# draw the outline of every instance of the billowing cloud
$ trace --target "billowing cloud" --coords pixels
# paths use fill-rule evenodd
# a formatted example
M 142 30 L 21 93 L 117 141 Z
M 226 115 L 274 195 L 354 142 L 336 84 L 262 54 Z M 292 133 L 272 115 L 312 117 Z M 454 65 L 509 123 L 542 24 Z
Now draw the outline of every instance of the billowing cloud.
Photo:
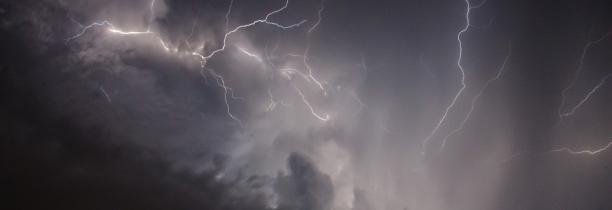
M 11 203 L 24 209 L 266 209 L 343 210 L 382 209 L 609 209 L 610 155 L 609 61 L 611 39 L 610 8 L 601 2 L 491 1 L 429 1 L 277 0 L 251 1 L 239 0 L 187 1 L 169 0 L 105 1 L 97 0 L 24 0 L 0 2 L 0 99 L 0 135 Z

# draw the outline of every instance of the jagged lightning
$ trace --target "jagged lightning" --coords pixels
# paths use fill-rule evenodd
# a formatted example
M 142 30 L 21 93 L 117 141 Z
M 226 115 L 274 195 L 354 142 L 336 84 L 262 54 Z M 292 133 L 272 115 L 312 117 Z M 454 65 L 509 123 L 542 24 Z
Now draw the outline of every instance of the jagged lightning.
M 612 141 L 610 142 L 604 146 L 595 150 L 582 150 L 576 151 L 570 148 L 565 147 L 549 151 L 552 152 L 566 152 L 573 155 L 583 155 L 581 154 L 588 155 L 596 155 L 600 153 L 605 151 L 611 147 L 612 147 Z
M 462 130 L 464 126 L 470 118 L 475 108 L 477 102 L 482 95 L 490 84 L 499 79 L 500 79 L 512 54 L 512 46 L 510 42 L 508 49 L 508 52 L 501 65 L 496 75 L 488 80 L 487 80 L 483 86 L 476 95 L 472 99 L 470 108 L 465 117 L 461 122 L 458 127 L 450 132 L 443 140 L 441 145 L 440 150 L 443 150 L 446 145 L 447 142 L 450 137 L 455 134 Z
M 303 93 L 298 87 L 294 85 L 293 87 L 300 96 L 301 97 L 303 102 L 309 109 L 312 115 L 316 117 L 318 119 L 325 122 L 326 120 L 327 122 L 330 118 L 330 115 L 328 114 L 323 114 L 325 115 L 318 114 L 310 103 L 306 98 L 306 97 Z
M 226 107 L 226 112 L 229 117 L 237 122 L 241 125 L 242 125 L 242 121 L 232 114 L 228 98 L 228 94 L 229 95 L 233 98 L 233 90 L 227 86 L 223 77 L 216 73 L 212 70 L 210 71 L 209 71 L 215 78 L 218 84 L 223 88 L 224 92 L 224 100 Z
M 234 2 L 230 0 L 227 11 L 225 14 L 225 27 L 226 32 L 223 37 L 220 47 L 208 53 L 202 52 L 206 43 L 202 43 L 196 50 L 184 52 L 183 53 L 191 55 L 200 60 L 201 69 L 200 73 L 206 83 L 208 80 L 206 73 L 211 74 L 214 78 L 217 85 L 223 89 L 224 93 L 224 100 L 228 116 L 240 124 L 243 122 L 231 112 L 229 99 L 243 99 L 234 95 L 234 91 L 226 82 L 222 75 L 207 68 L 209 62 L 214 56 L 223 52 L 227 49 L 229 40 L 232 35 L 244 29 L 260 24 L 265 24 L 273 26 L 283 30 L 295 28 L 300 26 L 308 21 L 304 19 L 294 24 L 288 25 L 283 25 L 269 20 L 272 16 L 285 10 L 288 6 L 289 0 L 284 1 L 283 6 L 266 14 L 263 18 L 255 20 L 249 23 L 237 26 L 230 30 L 229 25 L 232 9 Z M 122 30 L 109 21 L 105 20 L 85 26 L 75 21 L 81 28 L 79 32 L 73 36 L 68 38 L 68 41 L 78 38 L 94 27 L 106 27 L 107 31 L 114 34 L 127 35 L 142 35 L 153 36 L 159 40 L 160 46 L 168 52 L 173 53 L 178 53 L 178 48 L 171 46 L 164 41 L 161 36 L 151 30 L 153 19 L 151 19 L 146 31 L 136 31 Z M 309 82 L 313 83 L 323 91 L 323 95 L 327 95 L 327 92 L 320 81 L 314 76 L 313 71 L 308 61 L 308 56 L 310 48 L 310 41 L 309 39 L 304 55 L 297 55 L 289 54 L 286 56 L 298 56 L 303 58 L 304 65 L 308 72 L 307 75 L 296 69 L 281 69 L 281 73 L 291 81 L 292 75 L 297 73 Z M 300 89 L 294 86 L 304 103 L 310 110 L 313 116 L 322 121 L 329 121 L 329 115 L 321 115 L 317 113 Z M 318 12 L 318 20 L 306 31 L 309 36 L 320 24 L 324 8 L 323 1 L 321 1 L 321 6 Z M 250 52 L 243 48 L 237 47 L 238 50 L 244 54 L 255 59 L 260 62 L 264 60 L 258 55 Z M 154 16 L 155 0 L 152 0 L 150 6 L 151 17 Z M 273 109 L 277 103 L 272 103 L 269 109 Z M 189 37 L 193 34 L 195 23 L 192 28 L 192 32 Z
M 200 56 L 201 60 L 202 58 L 205 66 L 208 61 L 214 56 L 218 53 L 225 51 L 229 37 L 240 30 L 253 26 L 260 23 L 271 25 L 277 27 L 281 29 L 289 29 L 301 26 L 307 20 L 303 20 L 297 23 L 290 25 L 286 26 L 281 24 L 269 21 L 270 17 L 284 10 L 288 7 L 289 0 L 286 0 L 284 5 L 280 8 L 269 13 L 262 19 L 256 20 L 250 23 L 238 26 L 225 34 L 220 48 L 213 51 L 207 56 L 203 56 L 202 54 L 195 52 L 192 54 Z
M 579 105 L 576 106 L 569 111 L 570 112 L 563 113 L 562 109 L 564 108 L 566 101 L 566 95 L 569 90 L 574 86 L 577 80 L 583 69 L 585 58 L 587 54 L 589 49 L 594 45 L 600 43 L 612 34 L 612 30 L 598 39 L 590 41 L 587 42 L 583 48 L 580 58 L 578 66 L 569 84 L 562 90 L 561 95 L 561 100 L 560 105 L 558 110 L 559 118 L 561 119 L 568 116 L 572 115 L 575 110 Z
M 422 150 L 423 148 L 422 154 L 426 154 L 426 148 L 428 143 L 433 137 L 437 132 L 445 121 L 449 112 L 455 105 L 458 99 L 463 93 L 466 87 L 465 78 L 465 71 L 462 65 L 463 55 L 463 47 L 462 38 L 463 34 L 467 32 L 470 26 L 470 13 L 472 9 L 480 7 L 485 2 L 474 7 L 471 5 L 469 0 L 465 0 L 466 7 L 465 14 L 465 24 L 463 28 L 459 31 L 456 37 L 458 43 L 459 53 L 457 61 L 457 65 L 461 75 L 460 84 L 461 82 L 461 87 L 453 98 L 451 102 L 446 108 L 443 115 L 429 135 L 423 140 L 422 145 Z
M 318 13 L 317 21 L 307 30 L 307 34 L 308 38 L 307 45 L 304 52 L 303 57 L 303 63 L 306 69 L 308 70 L 309 78 L 318 86 L 325 96 L 327 95 L 327 92 L 323 86 L 323 84 L 313 75 L 313 71 L 308 61 L 308 56 L 310 51 L 311 45 L 310 36 L 314 30 L 316 30 L 320 24 L 322 20 L 322 14 L 325 8 L 324 5 L 324 0 L 321 0 L 321 5 L 319 9 L 317 15 Z
M 579 103 L 570 109 L 571 110 L 567 112 L 562 114 L 561 116 L 563 117 L 567 117 L 574 114 L 584 103 L 588 101 L 593 94 L 600 88 L 601 88 L 606 81 L 612 76 L 612 73 L 603 77 L 598 84 L 591 89 Z

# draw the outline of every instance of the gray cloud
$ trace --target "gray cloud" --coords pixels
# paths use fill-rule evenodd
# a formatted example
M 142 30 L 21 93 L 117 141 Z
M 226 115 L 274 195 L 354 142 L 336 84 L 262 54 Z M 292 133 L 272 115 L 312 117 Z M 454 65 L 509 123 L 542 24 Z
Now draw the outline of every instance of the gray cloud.
M 303 25 L 286 31 L 262 23 L 231 35 L 226 50 L 210 59 L 204 72 L 198 59 L 189 52 L 210 53 L 221 46 L 229 1 L 157 1 L 151 13 L 149 0 L 129 1 L 24 0 L 0 2 L 0 42 L 3 48 L 0 58 L 1 138 L 6 140 L 1 155 L 8 162 L 11 199 L 25 208 L 197 209 L 560 209 L 609 209 L 609 151 L 593 155 L 574 155 L 550 150 L 566 147 L 578 150 L 604 147 L 610 139 L 609 84 L 605 85 L 571 117 L 560 120 L 557 111 L 574 105 L 609 72 L 610 38 L 592 47 L 585 56 L 584 69 L 569 92 L 562 108 L 561 92 L 572 79 L 585 44 L 610 30 L 609 6 L 603 2 L 489 1 L 470 15 L 473 26 L 463 36 L 463 66 L 466 71 L 466 88 L 446 120 L 424 149 L 423 140 L 429 135 L 460 86 L 457 33 L 463 27 L 464 1 L 364 1 L 326 0 L 318 28 L 308 33 L 317 21 L 320 1 L 290 1 L 288 8 L 270 19 L 285 25 L 307 20 Z M 282 6 L 283 1 L 234 1 L 228 24 L 230 28 L 253 21 Z M 439 149 L 443 138 L 460 125 L 483 84 L 495 75 L 507 54 L 510 40 L 513 51 L 503 75 L 484 90 L 464 128 L 450 136 L 444 149 Z M 105 26 L 92 28 L 77 39 L 68 40 L 88 24 L 106 19 L 122 30 L 144 31 L 150 26 L 153 35 L 127 36 L 110 33 Z M 241 123 L 228 116 L 223 89 L 211 72 L 221 75 L 236 97 L 227 101 L 231 112 Z M 310 77 L 302 56 L 309 45 L 308 63 L 315 78 L 321 80 L 327 96 Z M 330 115 L 330 120 L 322 123 L 314 114 Z

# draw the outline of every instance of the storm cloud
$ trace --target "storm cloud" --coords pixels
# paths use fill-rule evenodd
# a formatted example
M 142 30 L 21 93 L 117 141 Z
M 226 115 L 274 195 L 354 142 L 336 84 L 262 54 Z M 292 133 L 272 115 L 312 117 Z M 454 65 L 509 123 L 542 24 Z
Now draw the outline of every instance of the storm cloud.
M 226 0 L 199 1 L 193 0 L 86 0 L 11 0 L 0 2 L 0 101 L 0 137 L 2 141 L 3 185 L 9 201 L 3 205 L 27 209 L 297 209 L 309 210 L 418 209 L 611 209 L 612 182 L 611 157 L 612 117 L 611 77 L 612 31 L 611 5 L 605 1 L 572 1 L 442 0 L 428 1 L 270 0 L 260 1 Z

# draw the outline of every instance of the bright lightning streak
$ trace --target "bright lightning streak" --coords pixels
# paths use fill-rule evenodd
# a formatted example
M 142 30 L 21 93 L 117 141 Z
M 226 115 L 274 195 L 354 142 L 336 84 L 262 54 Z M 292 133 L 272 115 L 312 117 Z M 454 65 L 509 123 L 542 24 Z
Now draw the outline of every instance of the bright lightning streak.
M 193 52 L 192 55 L 199 57 L 201 60 L 201 65 L 202 69 L 206 69 L 207 64 L 210 59 L 215 55 L 222 52 L 226 49 L 228 40 L 231 35 L 241 30 L 255 25 L 261 23 L 272 25 L 284 30 L 293 28 L 301 25 L 307 21 L 303 20 L 295 24 L 287 26 L 282 25 L 268 20 L 271 16 L 285 10 L 288 6 L 290 0 L 286 0 L 284 5 L 280 8 L 269 13 L 262 19 L 256 20 L 250 23 L 238 26 L 232 30 L 225 33 L 222 43 L 222 45 L 219 49 L 212 51 L 209 55 L 205 56 L 197 52 Z M 226 106 L 226 110 L 229 117 L 237 122 L 242 126 L 242 121 L 232 114 L 231 111 L 227 96 L 228 96 L 228 92 L 231 93 L 231 97 L 235 98 L 233 90 L 227 86 L 222 76 L 211 71 L 210 71 L 217 80 L 217 81 L 224 90 L 224 98 Z M 232 1 L 230 5 L 226 14 L 226 23 L 229 23 L 229 15 L 231 11 L 233 5 Z M 253 55 L 244 50 L 240 50 L 249 55 Z
M 223 39 L 221 48 L 213 51 L 207 56 L 202 56 L 200 55 L 203 60 L 205 66 L 209 59 L 218 53 L 223 52 L 226 48 L 227 44 L 226 44 L 230 36 L 235 33 L 242 29 L 244 29 L 255 25 L 261 23 L 270 25 L 275 26 L 281 29 L 289 29 L 301 26 L 307 20 L 303 20 L 297 23 L 291 25 L 285 26 L 278 23 L 272 22 L 268 19 L 273 15 L 278 13 L 286 9 L 290 0 L 286 0 L 284 5 L 280 8 L 267 14 L 263 19 L 259 19 L 247 24 L 239 26 L 230 31 L 225 34 Z
M 94 27 L 107 26 L 107 29 L 109 32 L 124 35 L 136 35 L 149 34 L 153 34 L 153 32 L 151 32 L 151 23 L 153 19 L 155 4 L 156 0 L 152 0 L 150 4 L 150 13 L 151 19 L 148 24 L 147 29 L 146 31 L 124 31 L 114 26 L 110 21 L 106 20 L 105 20 L 101 22 L 95 22 L 89 25 L 85 26 L 75 20 L 71 18 L 71 20 L 79 25 L 82 29 L 80 32 L 73 36 L 66 41 L 70 41 L 79 37 L 86 33 L 89 30 Z M 160 39 L 165 48 L 165 44 L 161 38 Z
M 308 107 L 311 112 L 312 115 L 318 119 L 324 122 L 328 121 L 330 118 L 331 117 L 327 114 L 323 115 L 325 116 L 319 114 L 315 111 L 313 107 L 306 98 L 306 97 L 303 93 L 298 87 L 294 85 L 294 88 L 301 97 L 304 104 Z
M 323 95 L 327 95 L 327 92 L 323 86 L 321 82 L 314 77 L 312 68 L 311 67 L 308 62 L 308 56 L 310 49 L 310 41 L 307 46 L 304 53 L 303 60 L 304 65 L 308 71 L 308 75 L 309 79 L 310 80 L 316 84 L 323 92 Z
M 590 90 L 586 96 L 575 106 L 568 112 L 561 115 L 563 117 L 567 117 L 572 115 L 575 114 L 576 110 L 580 108 L 585 102 L 589 100 L 592 95 L 612 76 L 612 74 L 608 74 L 600 80 L 600 82 Z
M 583 154 L 590 155 L 596 155 L 608 149 L 612 146 L 612 142 L 607 143 L 605 146 L 595 150 L 586 150 L 574 151 L 573 149 L 569 148 L 562 148 L 549 151 L 551 152 L 566 152 L 573 155 L 579 155 Z
M 220 87 L 221 86 L 224 91 L 224 100 L 226 107 L 226 113 L 229 117 L 237 122 L 241 125 L 242 125 L 242 121 L 232 114 L 228 98 L 228 94 L 229 95 L 233 98 L 233 93 L 232 89 L 227 86 L 223 77 L 211 70 L 212 71 L 208 71 L 216 78 L 216 80 Z
M 561 97 L 562 95 L 561 102 L 558 112 L 559 114 L 559 118 L 561 119 L 570 115 L 573 114 L 573 110 L 567 113 L 563 113 L 562 110 L 565 105 L 566 101 L 566 97 L 567 91 L 569 91 L 575 84 L 578 79 L 578 78 L 582 71 L 584 65 L 584 61 L 587 53 L 591 46 L 599 43 L 607 38 L 611 33 L 612 35 L 612 31 L 603 35 L 603 36 L 596 40 L 594 40 L 587 42 L 583 48 L 578 67 L 574 73 L 573 77 L 568 86 L 562 90 Z M 567 114 L 570 113 L 572 114 Z
M 465 117 L 458 127 L 450 132 L 443 140 L 442 143 L 440 150 L 443 150 L 445 147 L 448 139 L 453 135 L 462 130 L 464 126 L 471 117 L 472 113 L 474 110 L 477 102 L 482 95 L 490 84 L 495 81 L 501 78 L 502 75 L 506 67 L 506 65 L 510 58 L 512 52 L 512 48 L 511 44 L 509 44 L 508 53 L 503 62 L 496 75 L 488 80 L 486 82 L 480 90 L 474 97 L 471 102 L 471 105 L 469 110 Z
M 303 63 L 307 70 L 308 70 L 309 78 L 323 91 L 323 95 L 326 96 L 327 92 L 320 81 L 313 75 L 313 71 L 312 68 L 308 62 L 308 57 L 311 46 L 310 39 L 308 39 L 307 47 L 305 49 L 303 57 Z M 318 11 L 318 17 L 316 22 L 312 27 L 308 29 L 307 34 L 309 38 L 311 34 L 319 25 L 322 20 L 322 13 L 325 8 L 324 5 L 324 0 L 321 0 L 321 5 Z
M 456 38 L 458 42 L 459 52 L 457 61 L 457 65 L 460 71 L 461 75 L 461 87 L 456 94 L 449 105 L 445 110 L 444 114 L 438 122 L 435 127 L 430 134 L 426 137 L 422 143 L 423 152 L 421 153 L 425 154 L 427 145 L 431 139 L 437 132 L 445 121 L 449 112 L 454 106 L 458 99 L 463 93 L 466 87 L 465 78 L 465 71 L 462 65 L 463 51 L 462 35 L 467 32 L 470 26 L 470 13 L 473 8 L 470 3 L 469 0 L 465 0 L 466 5 L 465 20 L 465 25 L 458 33 Z
M 226 30 L 220 47 L 206 55 L 200 52 L 203 48 L 202 46 L 195 51 L 185 52 L 199 59 L 201 68 L 200 72 L 203 78 L 207 81 L 206 72 L 208 72 L 215 78 L 217 85 L 223 89 L 227 115 L 232 119 L 242 125 L 242 121 L 233 114 L 230 107 L 229 99 L 243 99 L 234 95 L 233 89 L 229 87 L 223 77 L 211 69 L 206 68 L 209 61 L 216 55 L 225 51 L 228 45 L 229 38 L 235 33 L 258 24 L 267 24 L 278 28 L 284 30 L 295 28 L 304 24 L 308 20 L 303 20 L 297 23 L 290 25 L 283 25 L 269 20 L 272 16 L 285 10 L 288 6 L 290 0 L 286 0 L 282 7 L 266 14 L 264 18 L 255 20 L 247 24 L 240 25 L 229 31 L 229 20 L 233 5 L 233 0 L 231 0 L 225 18 Z M 153 19 L 152 17 L 146 31 L 128 31 L 120 29 L 108 20 L 93 23 L 89 25 L 82 27 L 81 31 L 67 40 L 69 41 L 78 38 L 94 27 L 105 27 L 108 32 L 121 35 L 151 35 L 156 37 L 159 41 L 160 46 L 168 52 L 177 53 L 179 49 L 170 46 L 162 39 L 160 35 L 151 30 L 151 26 Z M 285 70 L 281 72 L 291 81 L 291 75 L 297 73 L 307 80 L 314 83 L 327 95 L 322 83 L 313 75 L 312 69 L 308 62 L 308 56 L 310 48 L 310 41 L 303 56 L 303 61 L 308 71 L 308 75 L 302 73 L 296 70 Z M 310 110 L 313 116 L 322 121 L 326 121 L 330 119 L 329 115 L 321 115 L 317 113 L 300 89 L 294 86 L 304 103 Z M 322 13 L 325 5 L 321 4 L 321 8 L 318 11 L 318 20 L 312 27 L 308 29 L 308 35 L 317 28 L 321 21 Z M 263 62 L 261 57 L 242 48 L 237 48 L 243 53 L 258 60 L 258 61 Z M 151 17 L 154 15 L 155 0 L 152 0 L 150 5 Z M 270 110 L 279 102 L 274 102 Z M 78 26 L 83 26 L 79 22 Z
M 260 62 L 263 62 L 262 58 L 254 53 L 252 53 L 243 48 L 239 47 L 238 46 L 238 50 L 244 54 L 255 59 L 256 60 Z

